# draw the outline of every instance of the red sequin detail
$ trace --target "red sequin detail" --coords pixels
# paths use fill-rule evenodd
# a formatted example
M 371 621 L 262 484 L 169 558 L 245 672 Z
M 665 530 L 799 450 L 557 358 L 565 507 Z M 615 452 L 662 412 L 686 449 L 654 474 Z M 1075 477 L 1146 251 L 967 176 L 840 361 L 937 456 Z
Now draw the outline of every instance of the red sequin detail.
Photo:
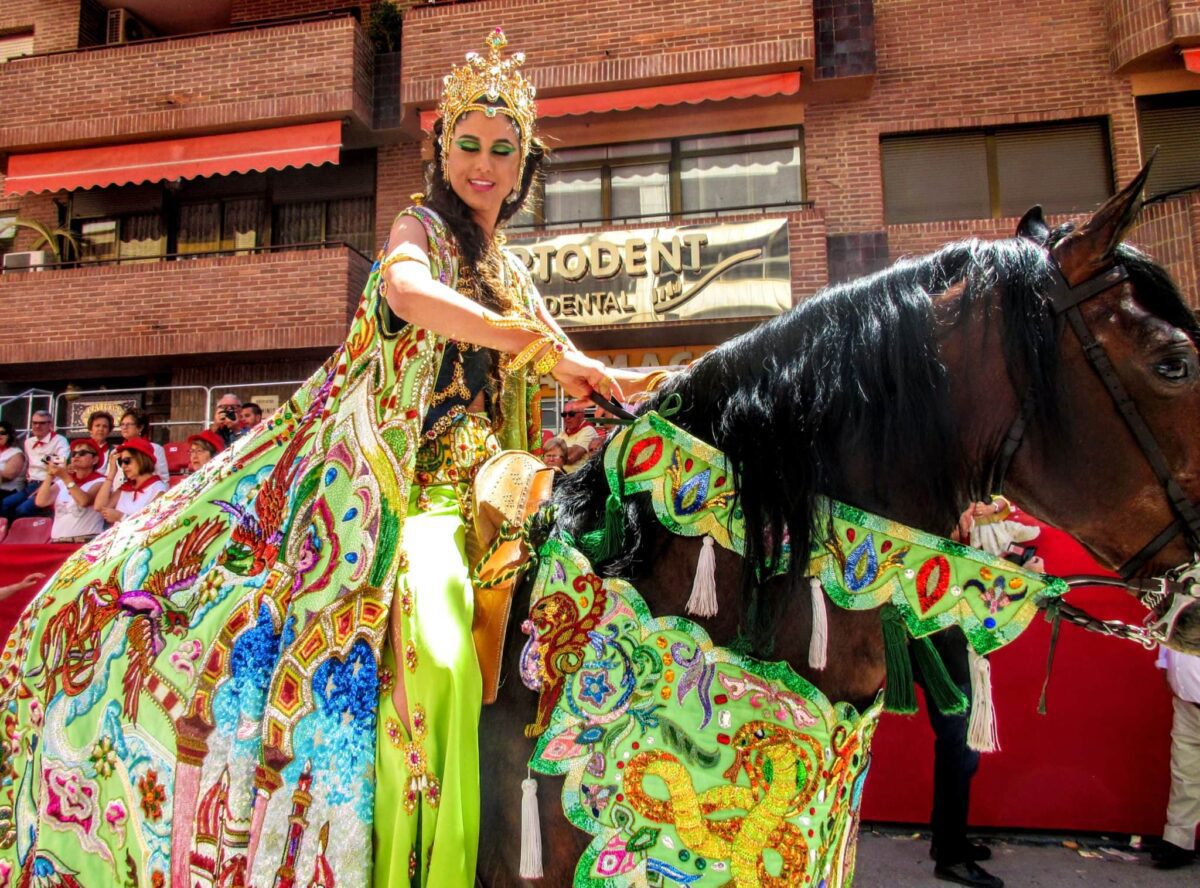
M 663 438 L 656 436 L 637 441 L 632 447 L 626 461 L 625 474 L 627 478 L 643 473 L 656 465 L 662 457 L 664 447 Z M 643 458 L 643 454 L 648 450 L 651 452 Z
M 856 534 L 854 528 L 847 528 L 846 535 L 849 542 L 854 542 Z
M 725 694 L 718 694 L 713 697 L 714 702 L 718 705 L 725 705 L 728 701 L 728 696 Z
M 718 742 L 724 745 L 730 745 L 730 737 L 728 734 L 720 733 L 717 736 Z

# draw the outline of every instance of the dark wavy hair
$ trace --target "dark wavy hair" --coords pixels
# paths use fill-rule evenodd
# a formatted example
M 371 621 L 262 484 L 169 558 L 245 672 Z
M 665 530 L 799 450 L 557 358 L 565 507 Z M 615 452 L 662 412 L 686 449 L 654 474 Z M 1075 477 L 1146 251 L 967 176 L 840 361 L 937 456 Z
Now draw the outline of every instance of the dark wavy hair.
M 476 301 L 487 308 L 503 313 L 511 307 L 500 280 L 499 257 L 493 248 L 493 243 L 474 220 L 470 209 L 445 180 L 442 158 L 442 139 L 453 135 L 444 133 L 444 123 L 440 117 L 434 124 L 432 140 L 433 158 L 426 187 L 425 205 L 436 212 L 444 221 L 457 242 L 463 264 L 474 270 L 477 283 Z M 497 225 L 499 229 L 522 209 L 537 179 L 542 176 L 548 161 L 548 150 L 535 135 L 531 141 L 517 198 L 511 202 L 506 200 L 502 205 Z M 495 103 L 494 107 L 506 107 L 501 103 Z
M 0 420 L 0 430 L 7 434 L 8 440 L 8 446 L 16 446 L 17 435 L 14 427 L 8 420 Z
M 150 421 L 148 416 L 145 412 L 135 409 L 129 409 L 124 412 L 121 417 L 121 422 L 128 418 L 132 418 L 137 424 L 139 428 L 139 436 L 149 440 L 150 430 Z

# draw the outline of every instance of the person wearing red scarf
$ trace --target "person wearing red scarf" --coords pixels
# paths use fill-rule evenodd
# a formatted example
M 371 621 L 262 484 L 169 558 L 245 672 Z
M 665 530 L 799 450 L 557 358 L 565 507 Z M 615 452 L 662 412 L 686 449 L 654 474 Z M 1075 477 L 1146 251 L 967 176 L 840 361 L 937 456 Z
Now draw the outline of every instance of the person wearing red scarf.
M 35 504 L 40 508 L 54 507 L 54 520 L 51 531 L 51 543 L 76 543 L 89 541 L 103 530 L 103 518 L 91 507 L 105 478 L 96 469 L 99 457 L 97 446 L 92 438 L 79 438 L 70 443 L 70 465 L 65 465 L 55 457 L 46 466 L 46 475 L 35 493 Z
M 95 508 L 109 524 L 114 524 L 140 511 L 167 490 L 167 486 L 157 476 L 155 470 L 155 451 L 149 441 L 137 437 L 127 439 L 114 448 L 107 472 L 107 483 L 103 484 L 96 498 Z M 116 471 L 120 466 L 126 480 L 121 484 L 115 486 Z

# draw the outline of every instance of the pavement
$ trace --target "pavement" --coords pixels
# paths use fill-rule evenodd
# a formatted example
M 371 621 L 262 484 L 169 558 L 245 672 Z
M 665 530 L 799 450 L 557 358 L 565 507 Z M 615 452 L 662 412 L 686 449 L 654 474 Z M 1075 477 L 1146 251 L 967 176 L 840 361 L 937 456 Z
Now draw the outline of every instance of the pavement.
M 1157 870 L 1152 867 L 1148 850 L 1142 850 L 1136 836 L 1132 847 L 1129 836 L 1113 837 L 1094 836 L 1076 837 L 1024 834 L 1004 836 L 981 836 L 982 840 L 992 848 L 993 859 L 982 864 L 990 873 L 1004 880 L 1006 888 L 1055 888 L 1074 885 L 1085 886 L 1119 885 L 1152 888 L 1196 888 L 1200 883 L 1200 862 L 1175 870 Z M 949 885 L 933 878 L 933 864 L 929 857 L 929 834 L 869 824 L 863 826 L 859 841 L 855 884 L 861 888 Z

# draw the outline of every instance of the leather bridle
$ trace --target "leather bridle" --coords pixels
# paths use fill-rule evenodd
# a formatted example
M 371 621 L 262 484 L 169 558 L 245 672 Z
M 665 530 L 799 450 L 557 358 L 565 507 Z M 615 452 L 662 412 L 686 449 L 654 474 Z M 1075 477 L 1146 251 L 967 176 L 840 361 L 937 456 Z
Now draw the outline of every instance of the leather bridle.
M 1047 296 L 1056 319 L 1063 318 L 1071 326 L 1091 367 L 1100 378 L 1143 455 L 1162 486 L 1176 518 L 1116 570 L 1120 579 L 1090 575 L 1065 578 L 1069 586 L 1092 585 L 1119 586 L 1133 593 L 1153 613 L 1169 598 L 1173 605 L 1151 626 L 1132 626 L 1116 621 L 1100 621 L 1063 602 L 1054 605 L 1058 616 L 1096 632 L 1130 638 L 1150 647 L 1167 640 L 1180 613 L 1200 597 L 1200 508 L 1187 495 L 1172 472 L 1154 433 L 1143 419 L 1102 344 L 1094 336 L 1079 308 L 1083 303 L 1129 280 L 1128 270 L 1119 263 L 1072 288 L 1049 253 L 1051 284 Z M 1021 444 L 1034 410 L 1034 393 L 1029 390 L 1006 435 L 992 473 L 993 489 L 999 493 L 1012 460 Z M 1151 580 L 1133 580 L 1137 572 L 1158 552 L 1182 533 L 1193 555 L 1193 560 Z

